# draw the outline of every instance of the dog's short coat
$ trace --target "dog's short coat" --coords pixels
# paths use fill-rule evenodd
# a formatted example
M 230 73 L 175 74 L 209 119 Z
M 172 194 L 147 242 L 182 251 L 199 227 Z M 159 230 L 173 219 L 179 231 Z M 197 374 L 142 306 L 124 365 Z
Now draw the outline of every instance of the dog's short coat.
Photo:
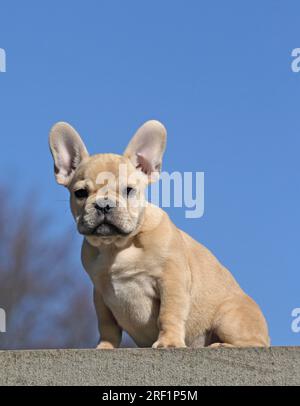
M 144 192 L 149 182 L 153 181 L 160 170 L 166 142 L 166 131 L 163 125 L 157 121 L 149 121 L 138 130 L 123 155 L 105 154 L 90 156 L 77 132 L 68 123 L 57 123 L 52 129 L 50 135 L 50 146 L 54 161 L 57 182 L 69 188 L 71 199 L 71 209 L 79 231 L 84 237 L 82 249 L 82 262 L 94 285 L 94 299 L 99 325 L 101 339 L 97 348 L 109 349 L 120 346 L 122 330 L 128 332 L 138 346 L 159 348 L 195 346 L 203 336 L 205 346 L 269 346 L 269 340 L 267 324 L 257 304 L 244 293 L 228 270 L 221 265 L 211 252 L 175 226 L 164 211 L 144 200 Z M 117 186 L 100 177 L 109 172 L 118 180 Z M 119 170 L 121 166 L 125 167 L 126 176 L 122 178 Z

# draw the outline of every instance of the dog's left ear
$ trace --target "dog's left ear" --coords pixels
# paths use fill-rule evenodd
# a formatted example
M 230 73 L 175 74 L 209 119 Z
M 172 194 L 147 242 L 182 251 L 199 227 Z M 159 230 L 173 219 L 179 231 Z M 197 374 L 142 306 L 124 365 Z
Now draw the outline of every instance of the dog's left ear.
M 166 145 L 167 132 L 164 126 L 159 121 L 151 120 L 143 124 L 137 131 L 131 140 L 123 155 L 130 159 L 135 167 L 140 170 L 148 176 L 149 182 L 156 181 L 161 170 L 162 160 Z

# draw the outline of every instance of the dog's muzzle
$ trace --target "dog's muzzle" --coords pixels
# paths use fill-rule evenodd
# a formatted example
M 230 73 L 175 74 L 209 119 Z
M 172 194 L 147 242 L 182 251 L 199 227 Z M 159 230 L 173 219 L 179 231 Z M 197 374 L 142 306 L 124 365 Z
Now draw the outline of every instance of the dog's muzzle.
M 78 224 L 78 230 L 82 235 L 89 236 L 97 236 L 101 237 L 121 235 L 128 235 L 133 230 L 129 230 L 121 225 L 123 222 L 117 207 L 108 200 L 104 199 L 94 203 L 92 208 L 90 207 L 84 215 L 79 219 Z

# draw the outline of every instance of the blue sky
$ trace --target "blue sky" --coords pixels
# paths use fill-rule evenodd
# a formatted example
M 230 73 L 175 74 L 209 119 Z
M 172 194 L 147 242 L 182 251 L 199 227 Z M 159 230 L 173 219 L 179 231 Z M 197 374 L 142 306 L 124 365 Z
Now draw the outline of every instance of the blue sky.
M 299 115 L 300 74 L 292 73 L 291 66 L 291 50 L 300 46 L 299 2 L 270 0 L 258 1 L 144 0 L 32 1 L 0 0 L 0 47 L 7 51 L 7 73 L 0 73 L 0 181 L 9 183 L 12 175 L 17 179 L 18 198 L 22 199 L 23 193 L 33 188 L 38 189 L 42 205 L 54 214 L 57 229 L 72 223 L 67 207 L 67 192 L 55 184 L 47 142 L 48 132 L 53 123 L 60 120 L 69 121 L 78 129 L 91 152 L 122 152 L 132 134 L 146 119 L 157 118 L 166 125 L 169 135 L 164 171 L 205 171 L 205 215 L 200 219 L 185 219 L 184 209 L 170 209 L 169 213 L 176 224 L 210 248 L 233 273 L 242 286 L 261 306 L 269 323 L 273 345 L 300 345 L 300 334 L 291 332 L 292 310 L 300 305 L 299 233 L 300 227 L 300 124 Z

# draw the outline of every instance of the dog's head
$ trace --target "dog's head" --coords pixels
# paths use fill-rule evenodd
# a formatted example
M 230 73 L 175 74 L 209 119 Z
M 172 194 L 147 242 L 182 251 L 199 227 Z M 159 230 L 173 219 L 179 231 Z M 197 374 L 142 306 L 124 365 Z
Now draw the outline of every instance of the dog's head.
M 166 131 L 163 125 L 157 121 L 149 121 L 139 128 L 127 147 L 123 155 L 109 154 L 102 154 L 90 156 L 84 144 L 76 130 L 67 123 L 57 123 L 50 132 L 50 147 L 54 161 L 55 174 L 57 182 L 67 187 L 70 192 L 71 209 L 77 224 L 78 231 L 85 236 L 92 245 L 97 246 L 104 242 L 108 243 L 121 240 L 135 233 L 141 223 L 145 206 L 145 189 L 149 183 L 156 180 L 161 169 L 162 159 L 166 143 Z

